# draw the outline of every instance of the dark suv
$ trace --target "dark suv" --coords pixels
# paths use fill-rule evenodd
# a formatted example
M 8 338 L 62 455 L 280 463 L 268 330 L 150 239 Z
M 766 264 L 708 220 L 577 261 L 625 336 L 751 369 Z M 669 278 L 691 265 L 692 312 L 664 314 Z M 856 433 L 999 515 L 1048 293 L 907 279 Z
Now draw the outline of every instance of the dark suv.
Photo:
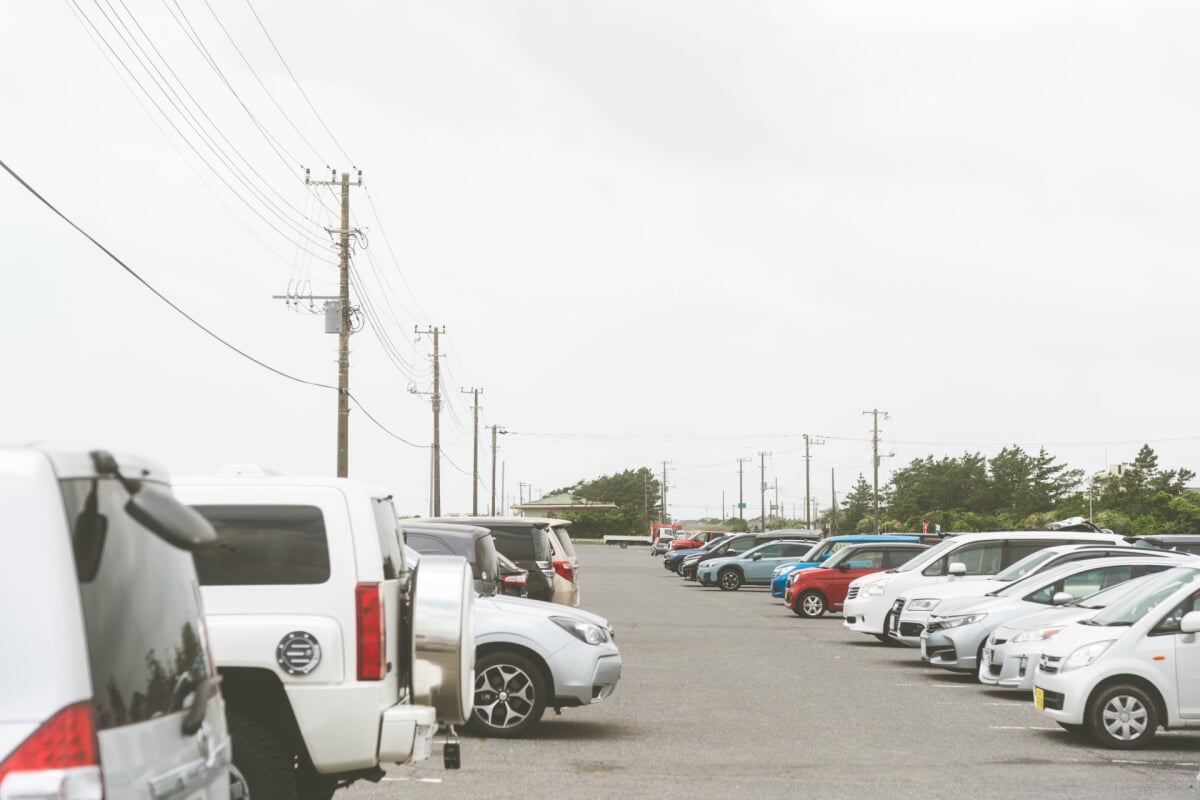
M 815 544 L 820 538 L 820 531 L 796 530 L 780 530 L 733 535 L 726 539 L 711 549 L 685 557 L 679 567 L 678 572 L 684 580 L 695 581 L 699 563 L 711 559 L 739 555 L 760 544 L 778 540 L 801 541 L 810 541 Z
M 450 555 L 464 557 L 471 567 L 476 593 L 482 596 L 490 596 L 496 594 L 499 588 L 499 573 L 498 556 L 492 534 L 487 528 L 444 524 L 401 521 L 400 526 L 406 543 L 422 555 Z
M 529 573 L 526 584 L 529 598 L 552 602 L 554 583 L 553 550 L 546 524 L 514 518 L 460 517 L 443 517 L 418 521 L 423 524 L 434 523 L 487 528 L 493 535 L 496 549 Z

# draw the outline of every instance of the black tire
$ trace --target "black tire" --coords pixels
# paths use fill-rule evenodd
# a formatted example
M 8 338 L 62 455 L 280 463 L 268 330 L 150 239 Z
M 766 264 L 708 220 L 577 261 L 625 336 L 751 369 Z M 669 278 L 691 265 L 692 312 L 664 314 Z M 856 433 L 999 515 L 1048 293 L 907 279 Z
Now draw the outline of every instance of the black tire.
M 285 749 L 280 741 L 265 727 L 256 721 L 238 712 L 227 710 L 227 720 L 233 748 L 232 759 L 234 764 L 242 774 L 250 797 L 256 800 L 298 800 L 297 775 L 292 757 Z
M 808 590 L 801 594 L 796 600 L 793 610 L 798 615 L 807 618 L 817 618 L 823 615 L 827 609 L 827 602 L 825 597 L 820 591 Z
M 674 566 L 674 570 L 678 575 L 683 576 L 683 561 L 681 558 Z
M 1158 726 L 1158 715 L 1154 699 L 1147 691 L 1134 684 L 1114 684 L 1095 694 L 1089 701 L 1085 721 L 1088 733 L 1101 745 L 1109 748 L 1126 750 L 1142 748 L 1148 744 L 1155 734 Z
M 983 653 L 987 639 L 986 636 L 984 640 L 978 647 L 976 655 L 976 666 L 973 675 L 977 683 L 984 684 L 984 682 L 979 678 L 983 663 Z
M 337 782 L 316 772 L 310 765 L 297 771 L 297 786 L 299 800 L 330 800 L 337 789 Z
M 736 568 L 725 568 L 719 572 L 717 579 L 717 583 L 720 588 L 725 591 L 736 591 L 741 587 L 743 580 L 741 573 Z
M 627 549 L 629 543 L 625 542 L 620 542 L 619 545 L 621 549 Z
M 545 679 L 540 668 L 528 658 L 517 653 L 493 652 L 478 659 L 475 666 L 476 679 L 474 693 L 474 709 L 467 724 L 467 729 L 481 736 L 508 738 L 525 735 L 537 725 L 545 710 L 548 692 Z

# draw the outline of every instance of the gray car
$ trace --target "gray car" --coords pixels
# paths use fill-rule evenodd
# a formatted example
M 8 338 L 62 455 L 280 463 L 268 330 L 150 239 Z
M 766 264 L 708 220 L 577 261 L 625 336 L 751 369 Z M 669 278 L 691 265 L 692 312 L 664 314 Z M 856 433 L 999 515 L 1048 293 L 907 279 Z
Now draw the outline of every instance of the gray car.
M 491 596 L 499 591 L 500 570 L 493 536 L 489 530 L 481 527 L 401 520 L 400 526 L 405 542 L 419 553 L 429 555 L 453 555 L 466 559 L 472 571 L 476 593 L 481 596 Z
M 932 665 L 956 671 L 976 672 L 988 637 L 1000 625 L 1039 610 L 1067 603 L 1129 580 L 1186 563 L 1195 563 L 1191 555 L 1145 558 L 1147 557 L 1108 558 L 1075 562 L 1029 576 L 980 598 L 959 598 L 942 603 L 921 636 L 921 657 Z

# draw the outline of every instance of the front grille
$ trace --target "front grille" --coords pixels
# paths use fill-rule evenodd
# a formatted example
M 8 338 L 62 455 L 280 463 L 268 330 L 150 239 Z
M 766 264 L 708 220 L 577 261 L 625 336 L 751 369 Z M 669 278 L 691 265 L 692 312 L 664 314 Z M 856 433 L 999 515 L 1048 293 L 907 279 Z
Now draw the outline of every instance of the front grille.
M 1044 654 L 1040 656 L 1038 670 L 1050 674 L 1057 674 L 1060 670 L 1062 658 L 1049 656 Z
M 902 622 L 899 626 L 899 631 L 902 636 L 915 637 L 919 637 L 924 629 L 924 625 L 920 623 Z
M 858 595 L 859 591 L 859 587 L 855 586 L 851 586 L 848 590 L 847 599 L 855 599 Z
M 990 663 L 986 665 L 986 668 L 988 675 L 994 678 L 998 678 L 1000 676 L 1002 669 L 1002 665 L 990 664 Z
M 1045 709 L 1062 711 L 1064 702 L 1064 693 L 1051 691 L 1043 691 L 1044 703 Z
M 957 660 L 954 645 L 938 646 L 927 646 L 925 651 L 928 658 L 932 659 L 940 656 L 945 657 L 951 660 Z

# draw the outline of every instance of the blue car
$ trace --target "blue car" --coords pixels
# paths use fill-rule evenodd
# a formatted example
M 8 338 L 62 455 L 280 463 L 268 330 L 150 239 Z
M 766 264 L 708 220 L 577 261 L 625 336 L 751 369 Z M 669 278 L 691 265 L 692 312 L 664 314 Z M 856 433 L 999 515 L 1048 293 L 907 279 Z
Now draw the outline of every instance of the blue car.
M 839 550 L 851 544 L 878 542 L 920 542 L 922 537 L 914 535 L 866 535 L 850 535 L 829 537 L 820 541 L 798 561 L 791 561 L 780 564 L 773 571 L 771 581 L 771 596 L 779 598 L 784 598 L 786 581 L 789 574 L 798 569 L 806 569 L 819 566 L 827 559 Z
M 664 568 L 671 572 L 678 572 L 681 563 L 685 557 L 696 553 L 707 552 L 724 540 L 727 536 L 720 536 L 712 539 L 700 548 L 694 548 L 669 551 L 664 557 L 663 564 Z

